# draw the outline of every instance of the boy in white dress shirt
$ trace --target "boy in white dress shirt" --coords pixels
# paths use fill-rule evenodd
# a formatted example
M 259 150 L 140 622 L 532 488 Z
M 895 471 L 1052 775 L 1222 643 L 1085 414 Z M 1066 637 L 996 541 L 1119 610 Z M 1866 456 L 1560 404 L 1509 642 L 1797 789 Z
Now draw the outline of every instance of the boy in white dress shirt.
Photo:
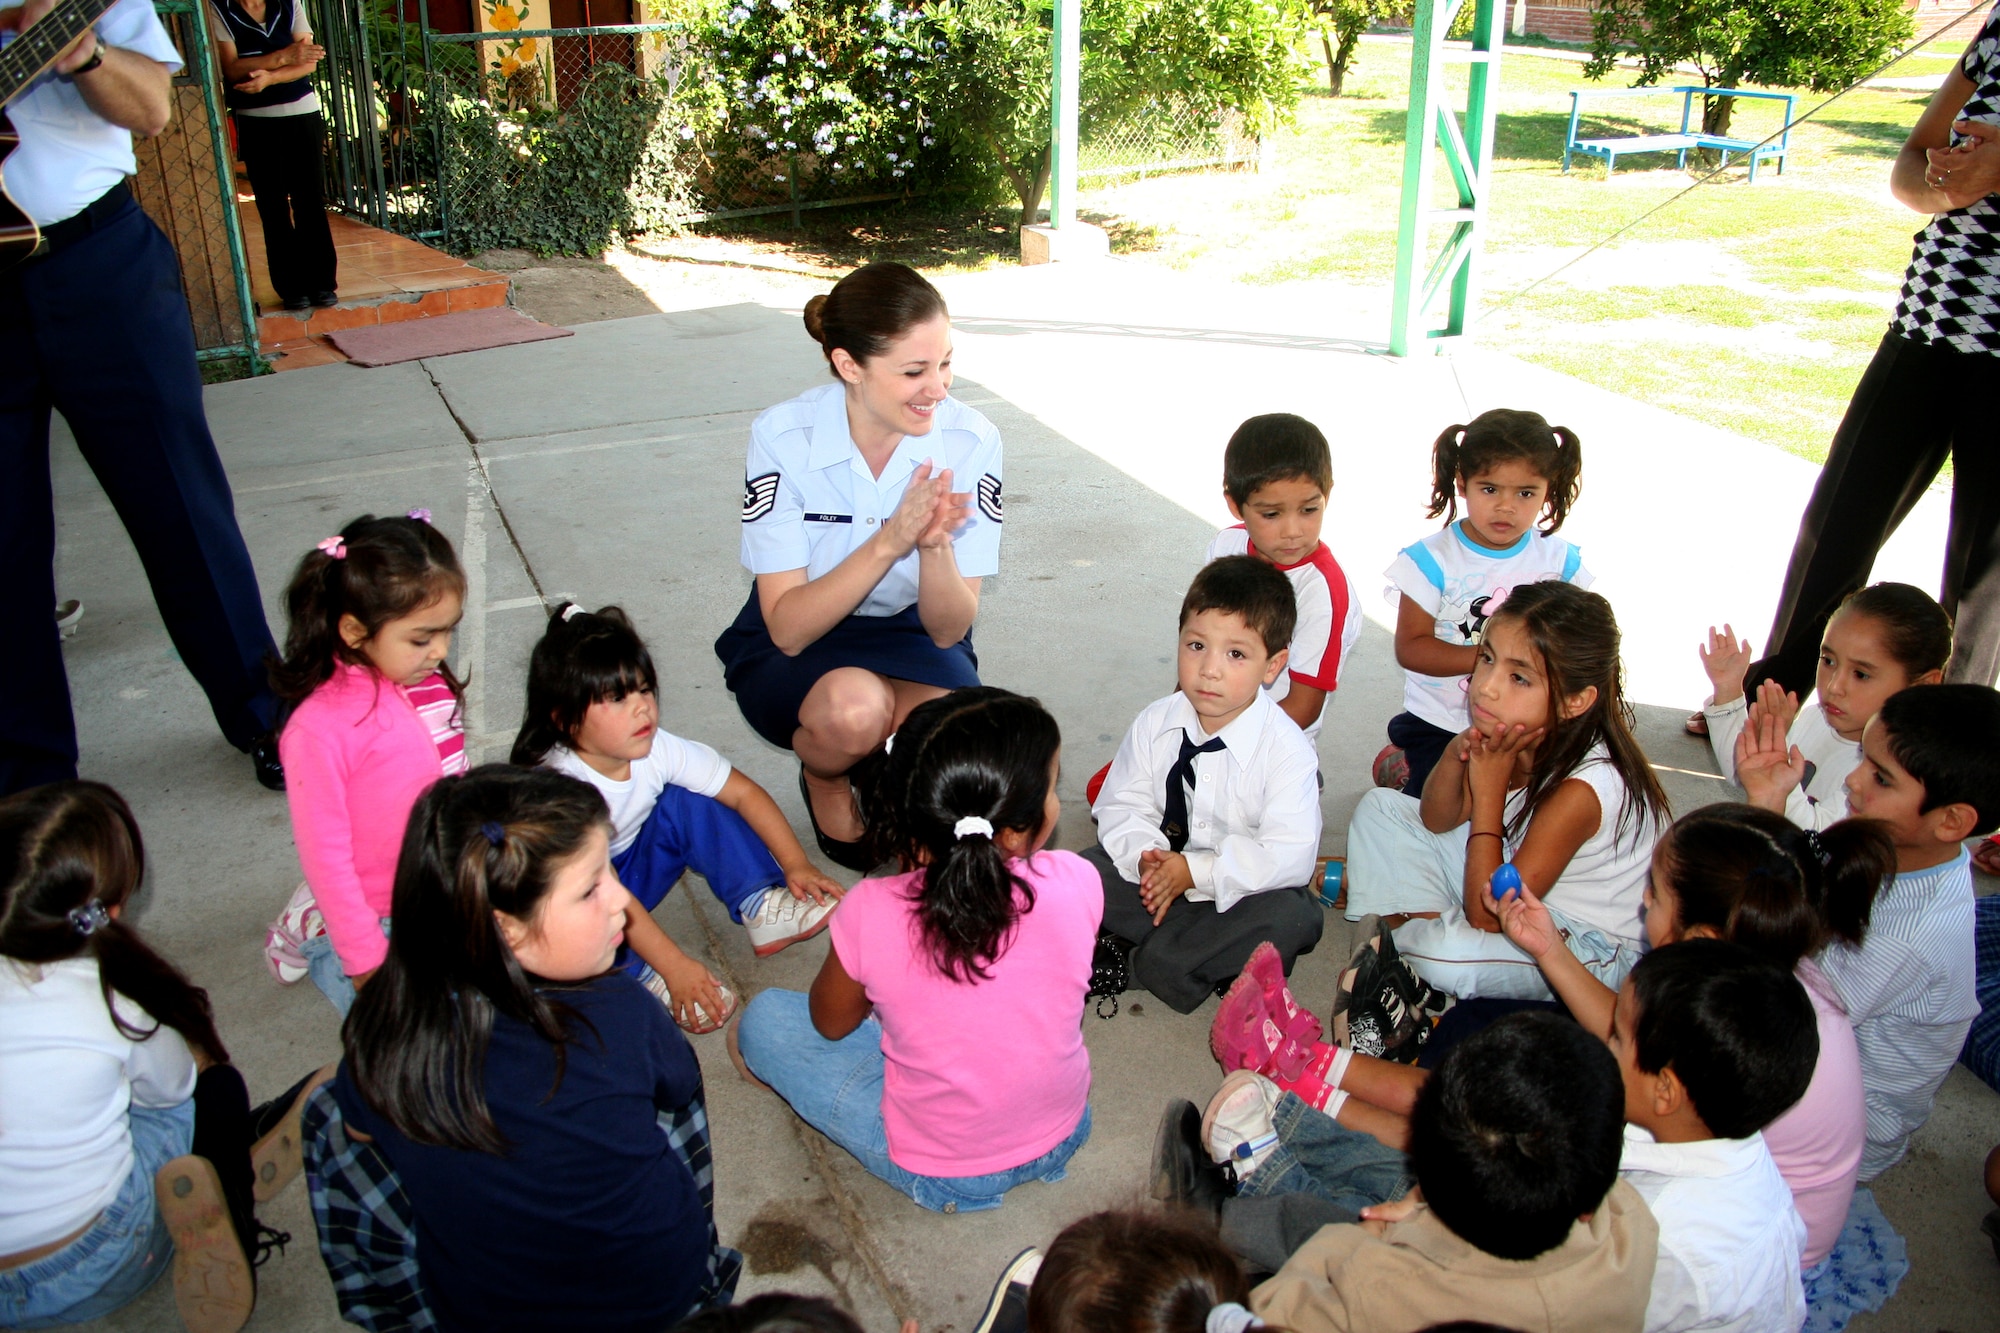
M 1176 692 L 1146 707 L 1128 730 L 1093 806 L 1100 842 L 1082 854 L 1100 870 L 1105 894 L 1104 929 L 1133 944 L 1129 964 L 1134 980 L 1179 1012 L 1190 1012 L 1236 977 L 1259 941 L 1272 941 L 1289 971 L 1295 957 L 1316 945 L 1323 927 L 1323 911 L 1310 890 L 1322 829 L 1315 750 L 1293 720 L 1269 700 L 1264 688 L 1284 670 L 1297 612 L 1291 581 L 1273 565 L 1248 555 L 1218 558 L 1198 573 L 1181 607 Z
M 1810 1000 L 1797 979 L 1734 943 L 1694 938 L 1649 952 L 1630 973 L 1617 997 L 1609 1043 L 1624 1075 L 1628 1137 L 1619 1174 L 1644 1197 L 1658 1224 L 1659 1250 L 1645 1322 L 1646 1333 L 1717 1330 L 1733 1333 L 1796 1333 L 1807 1315 L 1799 1266 L 1806 1232 L 1787 1185 L 1763 1141 L 1761 1130 L 1800 1099 L 1809 1083 L 1818 1058 L 1817 1022 Z

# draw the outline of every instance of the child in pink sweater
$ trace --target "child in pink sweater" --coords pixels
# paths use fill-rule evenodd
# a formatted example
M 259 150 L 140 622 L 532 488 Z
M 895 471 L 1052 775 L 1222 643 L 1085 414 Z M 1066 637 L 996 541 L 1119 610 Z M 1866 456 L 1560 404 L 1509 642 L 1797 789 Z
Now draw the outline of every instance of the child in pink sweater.
M 411 810 L 421 793 L 441 776 L 467 771 L 460 683 L 445 664 L 462 607 L 466 580 L 450 543 L 429 522 L 428 510 L 413 510 L 407 517 L 358 517 L 304 556 L 286 592 L 289 627 L 283 660 L 272 669 L 274 689 L 293 708 L 279 738 L 294 834 L 306 882 L 282 919 L 300 920 L 315 903 L 325 931 L 305 938 L 301 951 L 314 982 L 345 1016 L 356 990 L 384 960 L 395 868 Z

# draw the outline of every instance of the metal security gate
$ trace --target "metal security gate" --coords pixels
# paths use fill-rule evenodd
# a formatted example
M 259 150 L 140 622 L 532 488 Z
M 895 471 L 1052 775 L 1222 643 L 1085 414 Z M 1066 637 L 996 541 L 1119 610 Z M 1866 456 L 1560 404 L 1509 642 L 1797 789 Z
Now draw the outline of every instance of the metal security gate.
M 186 64 L 172 81 L 172 117 L 167 132 L 153 139 L 135 139 L 136 174 L 131 182 L 136 198 L 173 242 L 180 260 L 198 356 L 202 361 L 242 358 L 254 374 L 267 368 L 258 354 L 257 319 L 236 198 L 234 162 L 202 0 L 155 0 L 155 8 Z

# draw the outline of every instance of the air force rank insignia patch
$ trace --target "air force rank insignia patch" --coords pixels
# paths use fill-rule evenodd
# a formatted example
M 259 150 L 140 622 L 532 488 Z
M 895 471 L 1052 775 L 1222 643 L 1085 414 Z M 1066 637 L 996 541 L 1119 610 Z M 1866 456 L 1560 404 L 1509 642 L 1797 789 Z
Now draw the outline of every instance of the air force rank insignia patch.
M 990 472 L 980 478 L 977 487 L 979 508 L 984 515 L 996 523 L 1003 523 L 1002 481 Z
M 766 515 L 774 508 L 780 477 L 779 472 L 773 471 L 747 480 L 743 498 L 741 520 L 745 523 L 756 521 Z

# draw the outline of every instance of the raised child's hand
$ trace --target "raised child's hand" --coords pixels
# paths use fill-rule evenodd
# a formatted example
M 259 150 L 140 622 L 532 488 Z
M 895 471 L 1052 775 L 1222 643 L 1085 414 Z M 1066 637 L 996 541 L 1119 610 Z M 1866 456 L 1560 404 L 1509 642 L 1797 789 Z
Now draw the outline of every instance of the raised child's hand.
M 669 992 L 669 1007 L 678 1024 L 690 1032 L 701 1033 L 714 1031 L 721 1027 L 724 1004 L 719 982 L 706 967 L 689 957 L 661 973 Z M 694 1009 L 698 1003 L 706 1017 L 706 1021 L 699 1021 Z
M 1797 695 L 1786 691 L 1776 680 L 1767 679 L 1759 685 L 1756 698 L 1751 705 L 1752 711 L 1775 719 L 1782 735 L 1787 733 L 1800 712 L 1800 703 Z
M 1564 947 L 1560 933 L 1545 905 L 1524 883 L 1519 891 L 1502 900 L 1487 899 L 1489 906 L 1498 918 L 1506 938 L 1538 961 L 1553 950 Z
M 1780 814 L 1784 813 L 1787 796 L 1804 780 L 1805 763 L 1800 749 L 1787 744 L 1786 728 L 1777 714 L 1762 707 L 1761 702 L 1752 706 L 1748 720 L 1737 738 L 1734 757 L 1737 780 L 1744 790 L 1749 803 Z
M 1732 626 L 1726 623 L 1720 632 L 1710 625 L 1706 643 L 1698 648 L 1703 667 L 1713 686 L 1713 702 L 1717 705 L 1731 702 L 1743 695 L 1743 683 L 1749 666 L 1751 647 L 1748 640 L 1737 641 Z
M 787 888 L 794 899 L 803 901 L 809 898 L 816 903 L 824 903 L 829 900 L 838 901 L 845 891 L 839 883 L 808 861 L 802 864 L 784 869 Z
M 1141 873 L 1140 890 L 1143 903 L 1151 914 L 1155 926 L 1160 925 L 1173 901 L 1193 886 L 1192 875 L 1184 855 L 1162 849 L 1150 849 L 1140 854 L 1139 862 Z

